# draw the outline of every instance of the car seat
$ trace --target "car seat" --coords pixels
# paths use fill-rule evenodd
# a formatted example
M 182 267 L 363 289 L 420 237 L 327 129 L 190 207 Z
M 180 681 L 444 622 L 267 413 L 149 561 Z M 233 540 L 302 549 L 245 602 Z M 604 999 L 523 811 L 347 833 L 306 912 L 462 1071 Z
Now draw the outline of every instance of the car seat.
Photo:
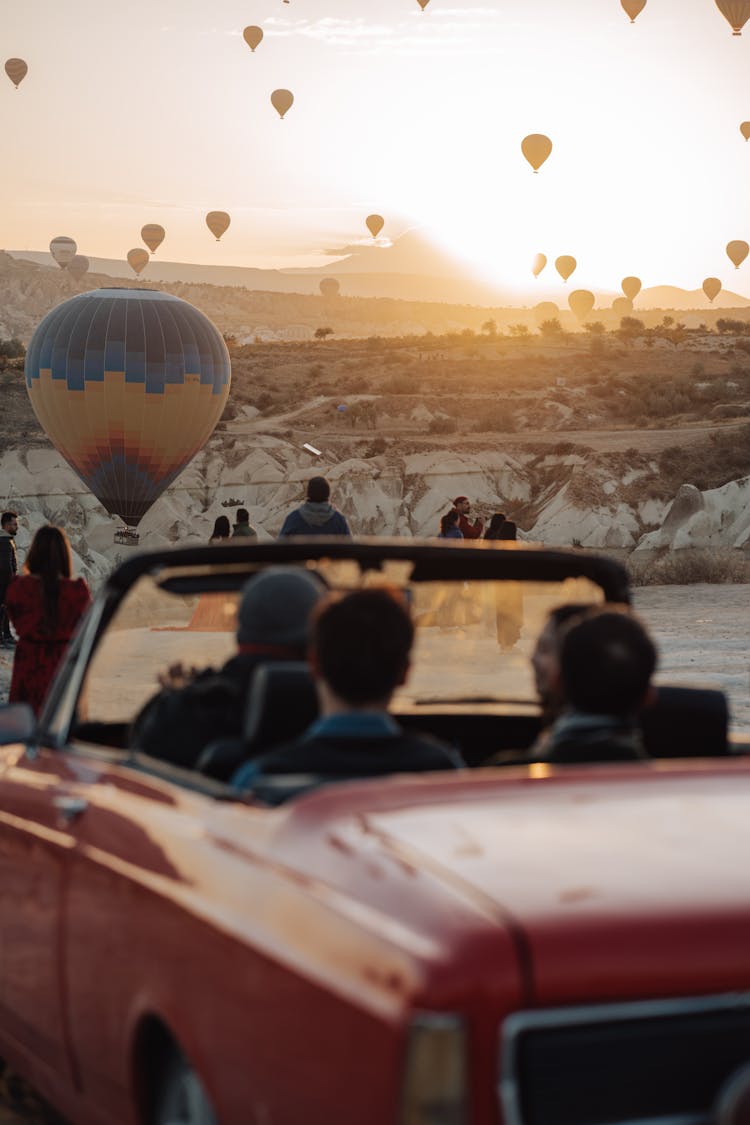
M 675 686 L 657 686 L 655 701 L 643 710 L 640 716 L 645 748 L 651 758 L 684 758 L 725 756 L 731 753 L 728 738 L 729 716 L 726 694 L 718 689 Z

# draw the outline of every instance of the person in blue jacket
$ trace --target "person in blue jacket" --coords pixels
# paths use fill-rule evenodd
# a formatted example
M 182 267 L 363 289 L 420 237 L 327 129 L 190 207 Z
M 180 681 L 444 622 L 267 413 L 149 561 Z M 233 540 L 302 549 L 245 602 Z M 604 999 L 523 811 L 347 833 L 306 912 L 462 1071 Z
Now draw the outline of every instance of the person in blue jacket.
M 307 483 L 306 502 L 288 514 L 279 533 L 279 538 L 294 536 L 352 536 L 344 515 L 329 502 L 330 492 L 330 485 L 323 476 L 315 476 Z

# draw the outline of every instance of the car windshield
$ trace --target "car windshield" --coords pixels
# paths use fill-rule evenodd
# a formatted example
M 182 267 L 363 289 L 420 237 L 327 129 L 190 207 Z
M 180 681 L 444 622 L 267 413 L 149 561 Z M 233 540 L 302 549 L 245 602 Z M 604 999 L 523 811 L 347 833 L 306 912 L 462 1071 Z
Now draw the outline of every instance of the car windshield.
M 411 607 L 416 630 L 410 678 L 394 699 L 394 712 L 445 703 L 471 702 L 475 709 L 504 702 L 534 704 L 536 699 L 529 657 L 550 608 L 569 603 L 599 603 L 604 599 L 601 588 L 587 578 L 569 578 L 559 582 L 470 581 L 412 581 L 412 562 L 386 559 L 378 570 L 361 569 L 354 559 L 323 559 L 306 563 L 335 591 L 387 585 L 402 590 Z M 204 568 L 142 576 L 126 594 L 90 661 L 79 711 L 93 721 L 129 723 L 159 686 L 159 678 L 171 665 L 180 664 L 187 668 L 218 667 L 236 651 L 235 630 L 240 588 L 247 578 L 248 567 L 240 572 Z M 186 592 L 202 584 L 223 587 L 200 593 Z

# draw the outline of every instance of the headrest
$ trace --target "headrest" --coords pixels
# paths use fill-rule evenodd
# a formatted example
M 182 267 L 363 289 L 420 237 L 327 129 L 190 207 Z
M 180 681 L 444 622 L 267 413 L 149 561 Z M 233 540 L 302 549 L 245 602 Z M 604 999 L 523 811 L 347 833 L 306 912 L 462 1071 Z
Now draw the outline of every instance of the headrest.
M 254 756 L 263 749 L 295 739 L 305 731 L 318 715 L 318 701 L 316 689 L 308 665 L 304 662 L 278 662 L 264 663 L 255 670 L 246 707 L 243 734 L 248 756 Z
M 710 757 L 727 755 L 730 751 L 728 740 L 729 712 L 725 693 L 719 689 L 673 686 L 657 686 L 655 702 L 641 712 L 641 722 L 646 752 L 654 758 Z

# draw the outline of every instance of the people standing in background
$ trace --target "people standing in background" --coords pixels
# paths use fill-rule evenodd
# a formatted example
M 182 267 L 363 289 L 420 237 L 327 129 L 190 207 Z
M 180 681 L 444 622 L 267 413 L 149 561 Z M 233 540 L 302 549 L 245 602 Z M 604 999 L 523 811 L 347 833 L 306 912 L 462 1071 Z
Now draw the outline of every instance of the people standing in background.
M 437 538 L 462 540 L 464 537 L 458 526 L 459 522 L 459 515 L 456 509 L 451 509 L 440 518 L 440 530 Z
M 81 617 L 90 604 L 91 598 L 88 586 L 83 578 L 73 579 L 70 547 L 64 531 L 50 524 L 39 528 L 35 534 L 27 555 L 23 574 L 12 579 L 6 592 L 6 610 L 19 638 L 15 654 L 8 702 L 26 702 L 39 714 L 60 661 Z
M 306 501 L 287 515 L 279 533 L 279 538 L 291 536 L 352 536 L 345 516 L 329 502 L 330 494 L 330 485 L 324 477 L 317 476 L 310 479 L 307 485 Z
M 239 508 L 236 513 L 236 520 L 232 532 L 232 538 L 250 538 L 257 539 L 257 530 L 249 523 L 249 512 L 244 508 Z
M 480 518 L 475 519 L 473 523 L 468 519 L 471 508 L 471 504 L 466 496 L 457 496 L 453 502 L 454 507 L 458 514 L 458 526 L 462 534 L 465 539 L 479 539 L 482 535 L 484 528 L 484 521 Z
M 0 647 L 7 649 L 14 647 L 16 642 L 12 634 L 5 606 L 5 597 L 8 585 L 17 572 L 17 554 L 14 540 L 18 529 L 18 517 L 16 512 L 8 510 L 2 513 L 0 517 Z
M 217 517 L 209 540 L 209 544 L 214 544 L 229 540 L 231 533 L 231 529 L 230 522 L 227 516 L 222 515 Z
M 491 516 L 490 522 L 484 536 L 485 540 L 516 540 L 517 536 L 517 530 L 515 522 L 507 519 L 503 513 L 496 513 Z

